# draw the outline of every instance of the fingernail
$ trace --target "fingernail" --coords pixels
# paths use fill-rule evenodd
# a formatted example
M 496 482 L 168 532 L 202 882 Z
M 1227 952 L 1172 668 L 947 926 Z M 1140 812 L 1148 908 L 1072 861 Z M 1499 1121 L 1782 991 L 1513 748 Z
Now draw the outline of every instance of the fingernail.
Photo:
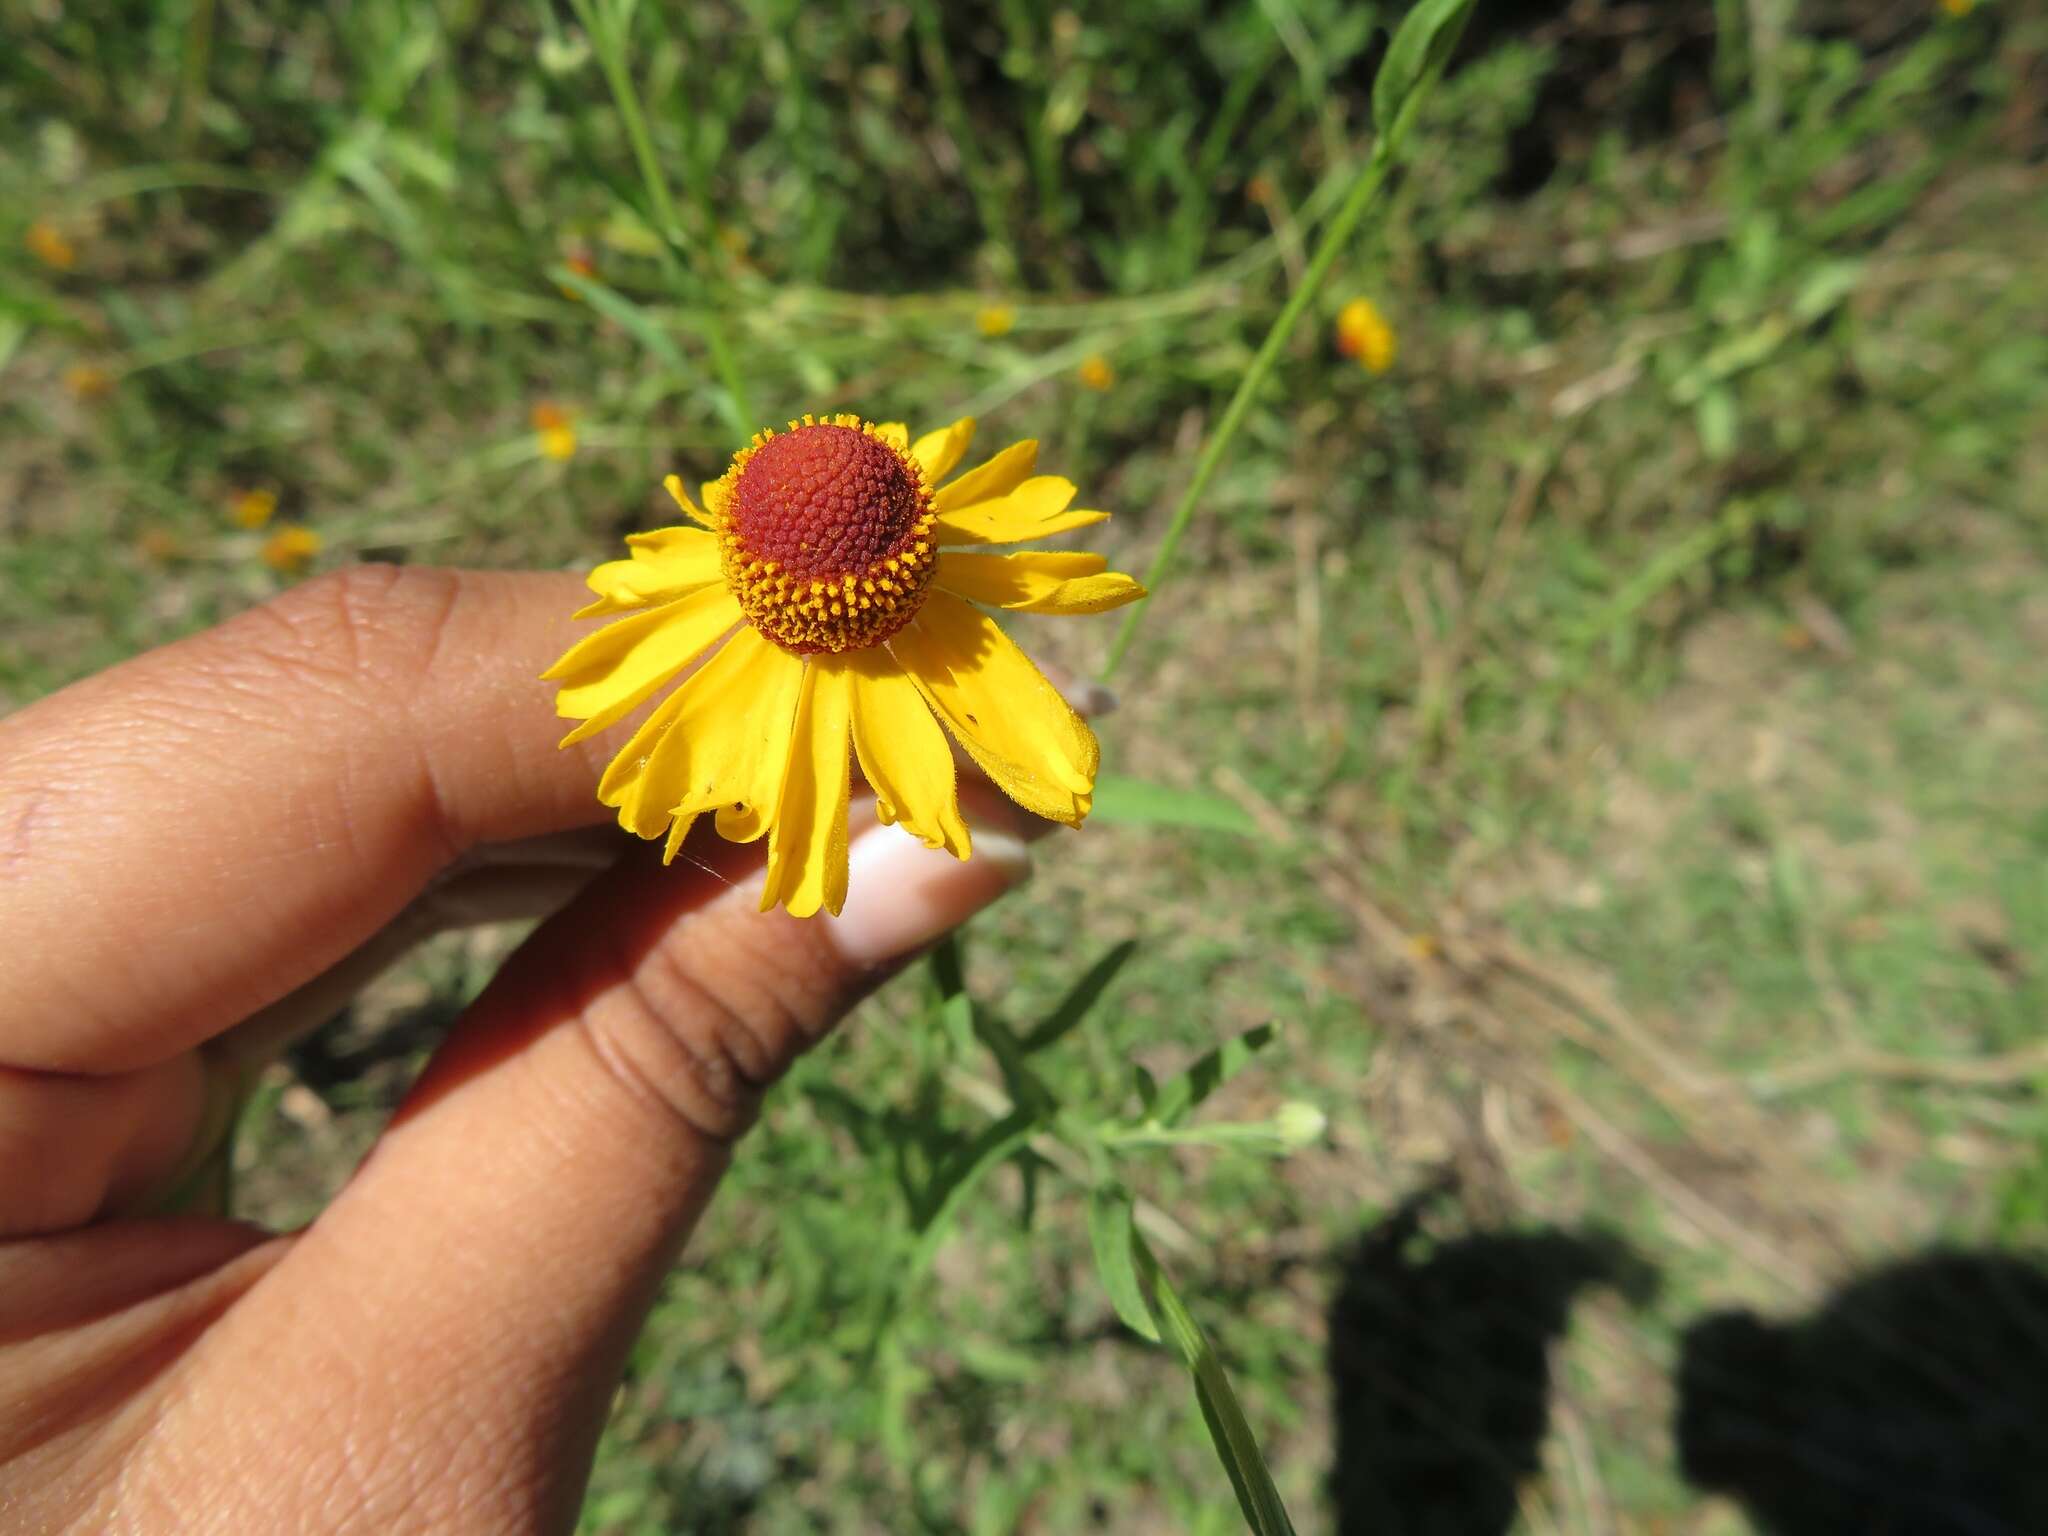
M 963 862 L 942 849 L 931 849 L 897 825 L 872 825 L 856 838 L 849 850 L 848 896 L 839 918 L 825 920 L 841 952 L 854 966 L 879 966 L 927 946 L 1024 881 L 1031 872 L 1030 852 L 1018 837 L 1001 829 L 975 824 L 971 826 L 972 856 Z
M 1077 712 L 1087 718 L 1098 719 L 1115 712 L 1121 703 L 1116 692 L 1102 682 L 1090 680 L 1074 685 L 1068 701 Z

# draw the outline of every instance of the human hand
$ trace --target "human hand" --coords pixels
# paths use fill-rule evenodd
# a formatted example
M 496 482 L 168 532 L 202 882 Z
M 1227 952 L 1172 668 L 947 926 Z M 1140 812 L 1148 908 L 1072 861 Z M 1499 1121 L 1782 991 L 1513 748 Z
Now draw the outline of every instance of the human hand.
M 359 568 L 313 582 L 213 630 L 130 661 L 0 720 L 0 1527 L 3 1531 L 558 1531 L 572 1527 L 600 1426 L 639 1325 L 768 1085 L 894 965 L 993 900 L 1027 873 L 1015 822 L 982 825 L 966 864 L 857 817 L 850 898 L 839 920 L 758 913 L 759 846 L 691 844 L 702 864 L 669 866 L 609 827 L 592 789 L 608 750 L 602 739 L 562 753 L 540 673 L 569 640 L 577 577 Z M 452 1031 L 365 1164 L 311 1227 L 282 1237 L 222 1219 L 134 1217 L 175 1182 L 238 1079 L 291 1032 L 323 1017 L 396 949 L 449 922 L 554 909 Z

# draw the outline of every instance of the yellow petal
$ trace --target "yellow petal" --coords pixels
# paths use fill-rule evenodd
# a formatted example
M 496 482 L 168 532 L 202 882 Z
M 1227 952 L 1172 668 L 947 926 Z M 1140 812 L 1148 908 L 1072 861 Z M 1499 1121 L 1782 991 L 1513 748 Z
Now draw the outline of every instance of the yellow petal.
M 715 536 L 694 528 L 673 527 L 628 536 L 631 557 L 599 564 L 587 577 L 587 584 L 599 598 L 573 615 L 578 619 L 602 616 L 669 601 L 697 588 L 722 579 L 719 544 Z
M 876 796 L 878 818 L 885 823 L 898 823 L 931 847 L 941 847 L 965 860 L 971 851 L 970 836 L 958 808 L 955 768 L 951 747 L 920 690 L 885 648 L 879 646 L 846 654 L 841 660 L 850 675 L 852 691 L 852 734 L 863 775 Z
M 1013 610 L 1069 615 L 1093 613 L 1115 608 L 1145 595 L 1145 589 L 1127 574 L 1106 571 L 1106 560 L 1096 554 L 1030 551 L 1007 555 L 949 553 L 941 557 L 936 579 L 940 587 L 977 602 Z
M 888 646 L 971 757 L 1001 790 L 1036 815 L 1078 826 L 1088 813 L 1100 751 L 1092 732 L 1024 654 L 986 614 L 948 593 L 934 592 L 914 619 Z
M 880 439 L 899 453 L 906 451 L 909 443 L 907 425 L 902 422 L 890 422 L 875 425 L 875 432 Z
M 1037 444 L 1035 440 L 1024 440 L 1009 446 L 993 457 L 937 491 L 932 502 L 936 511 L 944 513 L 1007 495 L 1031 474 L 1036 462 Z
M 924 470 L 928 484 L 935 486 L 958 465 L 973 437 L 976 427 L 976 418 L 963 417 L 946 427 L 921 436 L 910 448 L 910 454 Z
M 804 664 L 745 626 L 659 707 L 613 760 L 599 784 L 599 799 L 619 810 L 621 825 L 643 837 L 659 837 L 674 818 L 692 817 L 704 811 L 736 805 L 774 807 L 779 795 Z
M 703 504 L 707 511 L 709 524 L 714 527 L 721 526 L 729 513 L 730 493 L 725 481 L 721 478 L 702 482 L 699 489 Z
M 629 714 L 741 620 L 738 604 L 722 585 L 704 586 L 681 598 L 614 623 L 582 639 L 542 676 L 563 683 L 555 699 L 558 716 L 584 721 L 563 740 L 565 746 L 599 732 Z
M 821 906 L 836 916 L 844 904 L 848 874 L 849 735 L 852 679 L 837 658 L 821 656 L 808 660 L 796 709 L 787 767 L 774 813 L 761 911 L 781 903 L 795 917 L 813 916 Z
M 709 514 L 687 496 L 679 476 L 671 474 L 664 478 L 663 485 L 686 516 L 706 528 L 715 530 L 720 524 L 720 515 Z M 708 491 L 710 485 L 716 482 L 707 482 L 704 489 Z M 707 495 L 706 503 L 711 499 Z
M 1006 543 L 1040 539 L 1106 520 L 1108 514 L 1097 511 L 1066 510 L 1076 491 L 1071 481 L 1059 476 L 1041 476 L 1023 480 L 1001 496 L 946 513 L 936 520 L 934 536 L 938 544 Z

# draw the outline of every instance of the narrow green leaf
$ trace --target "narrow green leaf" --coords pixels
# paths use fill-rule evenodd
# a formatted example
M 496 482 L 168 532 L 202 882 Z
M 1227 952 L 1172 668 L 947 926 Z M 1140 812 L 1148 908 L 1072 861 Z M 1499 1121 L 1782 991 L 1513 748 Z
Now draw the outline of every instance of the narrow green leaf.
M 1245 1066 L 1277 1037 L 1278 1026 L 1270 1023 L 1249 1030 L 1198 1058 L 1191 1066 L 1158 1089 L 1155 1101 L 1149 1107 L 1149 1118 L 1170 1126 L 1182 1119 Z
M 1137 1238 L 1134 1256 L 1142 1278 L 1151 1293 L 1165 1341 L 1181 1358 L 1193 1377 L 1197 1400 L 1216 1453 L 1230 1479 L 1249 1528 L 1258 1536 L 1294 1536 L 1294 1529 L 1253 1432 L 1210 1340 L 1200 1327 L 1145 1244 Z
M 1143 1109 L 1149 1117 L 1159 1098 L 1159 1088 L 1151 1072 L 1142 1065 L 1133 1064 L 1134 1086 Z
M 1434 83 L 1455 46 L 1476 0 L 1420 0 L 1398 26 L 1373 86 L 1374 125 L 1383 139 L 1394 140 L 1405 127 L 1404 111 Z
M 1162 1341 L 1139 1281 L 1134 1248 L 1136 1240 L 1132 1197 L 1119 1186 L 1105 1186 L 1092 1191 L 1088 1211 L 1088 1229 L 1099 1278 L 1119 1318 L 1132 1330 L 1153 1343 Z
M 1251 835 L 1257 830 L 1249 815 L 1236 802 L 1210 791 L 1181 789 L 1114 774 L 1097 776 L 1092 818 L 1099 823 L 1114 825 L 1167 826 Z
M 642 344 L 657 361 L 679 378 L 688 378 L 691 371 L 673 338 L 641 307 L 601 282 L 580 275 L 563 266 L 552 266 L 547 270 L 550 279 L 575 293 L 600 314 L 618 324 Z
M 1076 982 L 1054 1010 L 1021 1040 L 1021 1049 L 1027 1054 L 1035 1053 L 1054 1044 L 1083 1022 L 1115 977 L 1138 949 L 1135 940 L 1126 940 L 1112 947 Z

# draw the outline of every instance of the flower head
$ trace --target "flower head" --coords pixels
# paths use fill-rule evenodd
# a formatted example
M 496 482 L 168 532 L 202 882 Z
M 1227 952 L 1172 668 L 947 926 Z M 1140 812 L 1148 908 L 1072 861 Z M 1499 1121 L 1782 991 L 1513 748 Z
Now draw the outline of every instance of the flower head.
M 577 438 L 571 415 L 552 401 L 541 401 L 533 407 L 530 414 L 530 423 L 536 434 L 539 450 L 544 457 L 558 462 L 570 460 L 576 452 Z
M 596 279 L 598 269 L 592 256 L 585 250 L 577 249 L 565 255 L 562 262 L 563 267 L 578 278 L 589 280 Z M 565 297 L 580 302 L 583 296 L 574 288 L 566 284 L 558 284 L 558 288 Z
M 1397 351 L 1396 336 L 1388 323 L 1369 299 L 1357 298 L 1345 304 L 1339 312 L 1336 324 L 1337 347 L 1340 353 L 1361 363 L 1371 374 L 1383 374 L 1392 367 Z
M 229 501 L 229 517 L 239 527 L 250 530 L 261 529 L 269 523 L 276 510 L 278 499 L 274 491 L 260 487 L 238 491 Z
M 64 387 L 73 398 L 81 402 L 102 400 L 112 393 L 114 385 L 113 376 L 104 369 L 94 364 L 79 362 L 66 367 L 63 377 Z
M 280 525 L 263 544 L 259 555 L 263 563 L 281 574 L 296 574 L 304 570 L 323 547 L 323 540 L 317 532 L 296 524 Z
M 1105 392 L 1114 386 L 1116 376 L 1114 369 L 1106 357 L 1100 354 L 1091 354 L 1081 364 L 1078 370 L 1079 381 L 1089 389 L 1099 392 Z
M 976 328 L 983 337 L 994 339 L 1006 335 L 1014 328 L 1016 317 L 1015 308 L 1006 304 L 996 304 L 980 307 L 975 316 Z
M 1974 10 L 1976 0 L 1941 0 L 1942 9 L 1950 16 L 1956 18 L 1966 17 Z
M 1143 596 L 1140 585 L 1090 553 L 969 553 L 954 546 L 1014 544 L 1097 523 L 1107 514 L 1068 509 L 1076 488 L 1061 477 L 1035 475 L 1036 443 L 1020 442 L 949 481 L 973 434 L 969 419 L 911 441 L 903 425 L 806 416 L 780 432 L 759 432 L 694 502 L 674 475 L 665 486 L 693 523 L 629 536 L 630 556 L 598 566 L 587 583 L 598 596 L 578 616 L 631 615 L 581 640 L 545 675 L 559 683 L 557 713 L 579 721 L 564 746 L 615 725 L 705 658 L 647 717 L 605 770 L 598 795 L 637 836 L 666 838 L 670 859 L 705 812 L 729 840 L 770 839 L 764 909 L 780 903 L 797 915 L 839 910 L 847 889 L 847 807 L 854 759 L 875 795 L 879 817 L 965 859 L 971 842 L 958 808 L 950 734 L 998 787 L 1034 814 L 1078 826 L 1090 810 L 1098 753 L 1093 734 L 981 606 L 1060 615 L 1100 612 Z
M 56 271 L 70 271 L 76 264 L 78 252 L 75 245 L 55 224 L 46 219 L 39 219 L 30 225 L 24 236 L 24 245 L 32 255 L 46 266 Z

